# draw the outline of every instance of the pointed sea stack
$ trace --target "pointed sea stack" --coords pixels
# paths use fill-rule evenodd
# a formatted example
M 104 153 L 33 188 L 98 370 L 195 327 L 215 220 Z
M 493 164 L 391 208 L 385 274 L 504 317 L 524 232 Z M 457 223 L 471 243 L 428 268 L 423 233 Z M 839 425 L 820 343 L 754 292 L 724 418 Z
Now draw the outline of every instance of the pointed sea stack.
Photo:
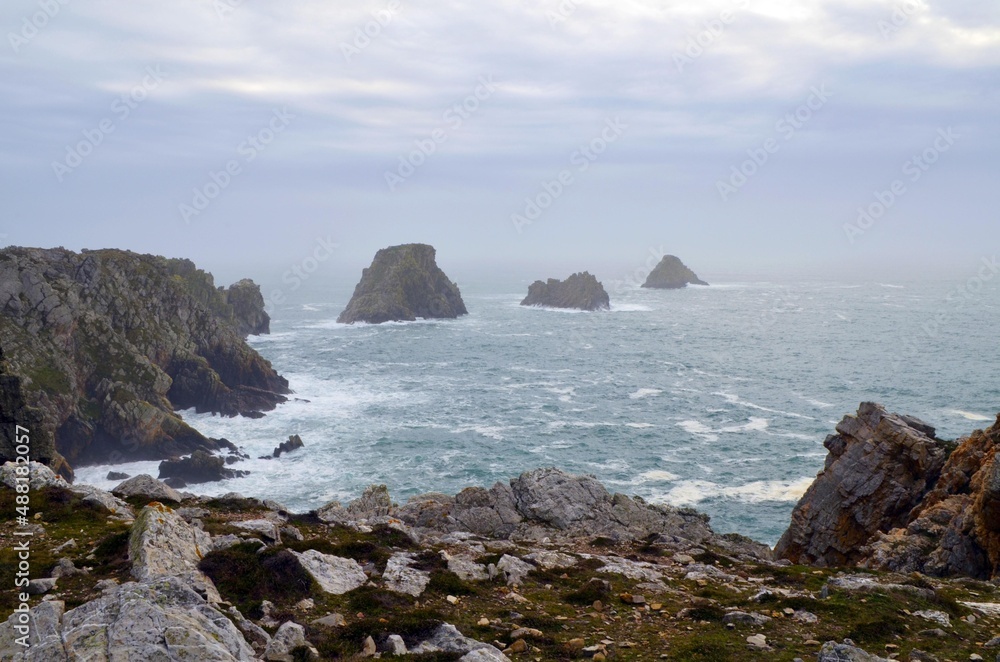
M 530 285 L 527 297 L 520 303 L 524 306 L 539 306 L 582 310 L 587 311 L 606 310 L 610 308 L 609 296 L 596 277 L 587 272 L 573 274 L 564 281 L 549 278 L 547 282 L 539 280 Z
M 431 319 L 451 319 L 468 313 L 458 288 L 436 264 L 434 247 L 424 244 L 405 244 L 379 250 L 370 267 L 365 269 L 348 305 L 338 318 L 339 323 L 352 324 L 356 322 L 375 324 L 391 321 L 414 321 L 418 318 Z
M 672 255 L 666 255 L 648 276 L 642 287 L 658 289 L 678 289 L 683 288 L 690 284 L 708 286 L 709 284 L 703 281 L 677 257 Z

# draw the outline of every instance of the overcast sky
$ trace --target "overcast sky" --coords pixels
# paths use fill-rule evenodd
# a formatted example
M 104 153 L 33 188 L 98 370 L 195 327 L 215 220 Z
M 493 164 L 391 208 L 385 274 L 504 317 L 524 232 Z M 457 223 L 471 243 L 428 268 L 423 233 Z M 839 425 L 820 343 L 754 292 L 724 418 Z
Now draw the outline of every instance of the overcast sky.
M 116 247 L 190 258 L 216 273 L 251 275 L 307 260 L 326 241 L 338 244 L 323 268 L 355 270 L 385 245 L 419 240 L 436 245 L 441 263 L 457 267 L 552 264 L 550 270 L 642 266 L 652 251 L 676 253 L 701 272 L 798 268 L 826 273 L 878 267 L 941 268 L 962 277 L 998 248 L 1000 195 L 1000 5 L 994 0 L 699 0 L 377 1 L 149 0 L 5 0 L 0 7 L 0 111 L 2 119 L 0 244 L 85 248 Z

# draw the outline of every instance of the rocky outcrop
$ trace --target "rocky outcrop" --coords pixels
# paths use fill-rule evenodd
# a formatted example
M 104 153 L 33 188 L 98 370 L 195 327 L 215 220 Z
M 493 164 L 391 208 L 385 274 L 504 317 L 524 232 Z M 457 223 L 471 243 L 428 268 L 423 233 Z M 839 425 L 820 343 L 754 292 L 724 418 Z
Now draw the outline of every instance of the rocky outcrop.
M 0 251 L 0 341 L 11 367 L 9 374 L 19 378 L 23 404 L 40 412 L 40 417 L 26 413 L 39 448 L 45 449 L 47 438 L 54 441 L 54 449 L 73 464 L 159 459 L 222 446 L 185 424 L 173 411 L 188 408 L 224 414 L 258 416 L 284 400 L 288 384 L 241 336 L 250 325 L 261 331 L 261 319 L 250 314 L 246 285 L 239 285 L 231 298 L 240 302 L 238 313 L 229 296 L 216 288 L 211 276 L 189 262 L 116 250 L 86 251 L 79 254 L 62 249 L 47 250 L 11 247 Z M 0 395 L 20 408 L 11 380 L 0 382 Z M 41 460 L 58 461 L 52 452 Z
M 232 285 L 227 289 L 219 288 L 225 297 L 225 301 L 232 308 L 232 316 L 238 332 L 245 337 L 249 335 L 270 334 L 270 318 L 265 309 L 265 303 L 259 286 L 250 279 L 243 279 Z
M 375 324 L 391 321 L 413 321 L 419 318 L 455 318 L 468 313 L 459 290 L 436 264 L 434 247 L 423 244 L 405 244 L 379 250 L 370 266 L 365 269 L 348 305 L 338 318 L 338 322 L 348 324 L 359 322 Z
M 180 494 L 175 490 L 161 481 L 157 480 L 146 474 L 142 474 L 126 480 L 111 490 L 114 495 L 124 498 L 139 498 L 151 501 L 180 503 L 182 499 Z
M 881 406 L 873 403 L 863 403 L 855 416 L 846 416 L 837 427 L 838 434 L 829 436 L 824 443 L 829 452 L 824 468 L 794 509 L 790 526 L 775 547 L 775 555 L 798 563 L 834 566 L 856 564 L 866 557 L 861 548 L 878 534 L 907 524 L 914 509 L 936 482 L 946 459 L 946 445 L 934 437 L 934 429 L 916 419 L 890 414 Z
M 642 286 L 643 288 L 666 289 L 678 289 L 683 288 L 690 284 L 708 286 L 707 282 L 703 281 L 677 257 L 672 255 L 665 255 L 648 276 Z
M 549 278 L 547 282 L 535 281 L 529 288 L 528 295 L 521 302 L 521 306 L 536 306 L 585 310 L 585 311 L 606 310 L 610 308 L 610 302 L 609 297 L 602 284 L 590 272 L 583 272 L 573 274 L 564 281 Z
M 281 443 L 272 451 L 272 457 L 277 458 L 284 453 L 289 453 L 293 451 L 304 447 L 304 443 L 299 435 L 290 435 L 287 441 Z
M 162 504 L 154 502 L 141 511 L 133 524 L 129 540 L 128 555 L 132 565 L 132 574 L 138 581 L 148 581 L 164 577 L 177 577 L 212 603 L 219 603 L 221 599 L 212 581 L 197 568 L 204 555 L 212 550 L 211 536 L 197 527 L 187 523 L 173 510 Z
M 0 626 L 0 659 L 18 662 L 69 662 L 73 660 L 144 660 L 226 662 L 255 660 L 253 650 L 230 620 L 177 578 L 163 577 L 146 582 L 131 582 L 110 588 L 99 597 L 67 612 L 63 601 L 43 602 L 31 609 L 29 617 L 30 647 L 26 648 L 18 643 L 20 616 L 16 613 Z
M 212 482 L 244 476 L 249 472 L 228 469 L 224 458 L 210 454 L 205 451 L 197 450 L 190 457 L 173 460 L 163 460 L 159 466 L 159 479 L 178 479 L 187 484 L 194 484 Z
M 945 464 L 934 486 L 900 526 L 874 536 L 862 551 L 864 567 L 902 572 L 920 572 L 934 577 L 961 575 L 984 579 L 1000 576 L 1000 460 L 996 457 L 1000 444 L 1000 416 L 997 423 L 985 431 L 977 431 L 960 442 Z
M 22 445 L 22 450 L 27 450 L 26 458 L 48 465 L 69 480 L 73 478 L 72 468 L 56 450 L 53 436 L 44 424 L 43 411 L 27 405 L 22 385 L 22 378 L 11 372 L 11 368 L 4 356 L 3 348 L 0 346 L 0 464 L 18 459 L 17 447 Z M 25 436 L 30 443 L 23 444 Z M 19 435 L 18 426 L 22 429 Z

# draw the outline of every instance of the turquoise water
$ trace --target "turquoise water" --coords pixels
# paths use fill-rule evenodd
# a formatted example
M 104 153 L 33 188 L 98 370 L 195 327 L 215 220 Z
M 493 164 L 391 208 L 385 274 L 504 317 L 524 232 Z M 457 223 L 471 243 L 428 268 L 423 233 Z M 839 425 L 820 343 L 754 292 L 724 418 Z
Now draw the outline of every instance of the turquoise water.
M 252 470 L 251 476 L 197 488 L 206 494 L 233 491 L 277 499 L 294 509 L 309 509 L 333 499 L 351 499 L 370 483 L 386 483 L 397 500 L 426 491 L 456 492 L 469 485 L 487 485 L 545 465 L 598 476 L 609 488 L 656 502 L 691 505 L 710 514 L 716 531 L 736 531 L 773 544 L 787 525 L 792 506 L 824 463 L 823 438 L 863 400 L 874 400 L 937 425 L 941 437 L 954 438 L 990 424 L 1000 409 L 995 328 L 1000 297 L 993 283 L 971 293 L 960 283 L 731 282 L 671 292 L 631 288 L 613 292 L 611 313 L 575 313 L 519 307 L 528 283 L 491 284 L 461 284 L 470 315 L 459 320 L 348 327 L 334 322 L 350 295 L 351 287 L 306 295 L 273 310 L 272 335 L 249 341 L 288 378 L 298 398 L 260 420 L 226 419 L 186 412 L 184 417 L 207 435 L 230 438 L 256 458 L 293 433 L 302 435 L 306 448 L 276 461 L 251 460 L 240 467 Z M 82 481 L 103 485 L 107 466 L 80 470 Z M 131 468 L 155 473 L 155 463 L 137 463 Z

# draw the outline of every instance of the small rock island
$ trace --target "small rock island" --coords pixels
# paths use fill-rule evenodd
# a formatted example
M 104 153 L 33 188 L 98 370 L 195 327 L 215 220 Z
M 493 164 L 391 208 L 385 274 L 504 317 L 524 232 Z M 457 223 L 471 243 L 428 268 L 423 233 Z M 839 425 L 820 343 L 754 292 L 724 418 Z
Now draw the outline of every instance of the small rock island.
M 649 275 L 642 286 L 643 288 L 666 289 L 680 289 L 685 287 L 689 284 L 706 286 L 710 284 L 702 280 L 677 257 L 672 255 L 665 255 Z
M 575 273 L 564 281 L 549 278 L 547 282 L 539 280 L 530 285 L 527 297 L 520 303 L 524 306 L 537 306 L 572 309 L 577 309 L 587 311 L 606 310 L 610 308 L 609 296 L 600 282 L 591 274 L 587 271 L 580 273 Z
M 452 319 L 468 313 L 458 288 L 436 264 L 434 247 L 424 244 L 404 244 L 379 250 L 368 268 L 364 269 L 360 280 L 348 305 L 338 318 L 339 323 L 350 324 L 361 322 L 376 324 L 392 321 L 414 321 L 419 318 L 430 319 Z

